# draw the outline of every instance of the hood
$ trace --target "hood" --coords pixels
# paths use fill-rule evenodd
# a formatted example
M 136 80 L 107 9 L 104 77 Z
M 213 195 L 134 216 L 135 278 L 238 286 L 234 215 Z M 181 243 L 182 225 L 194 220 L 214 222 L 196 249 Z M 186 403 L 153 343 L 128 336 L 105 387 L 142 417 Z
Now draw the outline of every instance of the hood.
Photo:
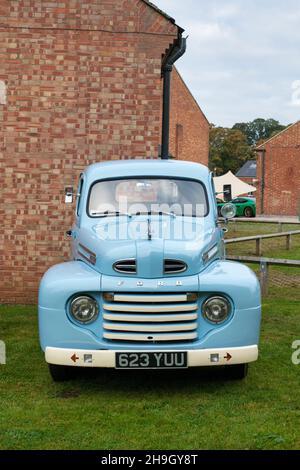
M 83 227 L 77 232 L 73 248 L 74 259 L 80 259 L 84 261 L 92 261 L 96 270 L 105 275 L 123 276 L 134 275 L 140 278 L 160 278 L 166 275 L 176 275 L 185 276 L 198 274 L 204 267 L 203 255 L 214 246 L 218 245 L 218 251 L 213 258 L 221 257 L 221 238 L 220 229 L 212 225 L 210 220 L 204 219 L 163 216 L 142 216 L 129 219 L 125 217 L 118 217 L 102 219 L 97 219 L 89 229 Z M 171 268 L 175 265 L 177 272 Z

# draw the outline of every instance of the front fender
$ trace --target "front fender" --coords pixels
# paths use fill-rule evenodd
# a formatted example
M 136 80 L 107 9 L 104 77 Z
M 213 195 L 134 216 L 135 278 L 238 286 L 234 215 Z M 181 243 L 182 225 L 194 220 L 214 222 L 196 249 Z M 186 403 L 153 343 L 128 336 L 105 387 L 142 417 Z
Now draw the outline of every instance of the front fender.
M 83 262 L 77 261 L 71 261 L 54 266 L 47 271 L 41 280 L 39 292 L 39 306 L 44 308 L 59 309 L 65 306 L 67 300 L 75 293 L 81 293 L 94 291 L 99 292 L 101 284 L 101 275 Z
M 254 272 L 243 264 L 229 261 L 217 261 L 209 266 L 205 271 L 199 274 L 200 292 L 212 292 L 223 293 L 231 297 L 235 305 L 235 308 L 242 310 L 256 308 L 261 306 L 261 291 L 259 282 Z
M 101 275 L 82 262 L 78 261 L 64 263 L 54 266 L 47 271 L 41 280 L 39 292 L 39 327 L 40 343 L 43 350 L 50 344 L 62 343 L 63 341 L 71 347 L 73 343 L 83 348 L 89 347 L 93 344 L 95 340 L 92 332 L 81 328 L 70 322 L 66 313 L 66 304 L 70 297 L 76 293 L 100 292 L 101 283 Z

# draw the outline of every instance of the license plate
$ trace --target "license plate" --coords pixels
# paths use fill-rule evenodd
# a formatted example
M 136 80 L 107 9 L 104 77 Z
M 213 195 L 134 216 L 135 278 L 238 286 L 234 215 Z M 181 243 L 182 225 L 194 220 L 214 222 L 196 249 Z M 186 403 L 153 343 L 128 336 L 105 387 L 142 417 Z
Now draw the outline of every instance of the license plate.
M 188 352 L 159 352 L 141 353 L 143 352 L 135 353 L 128 353 L 116 353 L 116 369 L 184 369 L 188 368 Z

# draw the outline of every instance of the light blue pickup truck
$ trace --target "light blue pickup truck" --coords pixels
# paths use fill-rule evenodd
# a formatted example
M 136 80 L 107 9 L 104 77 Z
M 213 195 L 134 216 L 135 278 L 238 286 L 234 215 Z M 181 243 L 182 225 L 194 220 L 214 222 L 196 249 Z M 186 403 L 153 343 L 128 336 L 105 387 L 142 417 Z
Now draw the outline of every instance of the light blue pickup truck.
M 259 283 L 254 273 L 244 265 L 226 261 L 224 246 L 224 229 L 219 220 L 212 175 L 206 167 L 198 164 L 169 160 L 129 160 L 95 164 L 87 168 L 80 178 L 77 199 L 75 225 L 67 234 L 72 238 L 72 260 L 49 269 L 41 280 L 39 295 L 39 320 L 40 342 L 53 379 L 57 381 L 71 377 L 76 368 L 87 367 L 139 370 L 152 369 L 182 369 L 209 366 L 226 366 L 231 378 L 243 379 L 247 374 L 248 364 L 257 360 L 261 318 L 261 297 Z M 228 205 L 221 210 L 225 219 L 235 215 L 232 207 Z

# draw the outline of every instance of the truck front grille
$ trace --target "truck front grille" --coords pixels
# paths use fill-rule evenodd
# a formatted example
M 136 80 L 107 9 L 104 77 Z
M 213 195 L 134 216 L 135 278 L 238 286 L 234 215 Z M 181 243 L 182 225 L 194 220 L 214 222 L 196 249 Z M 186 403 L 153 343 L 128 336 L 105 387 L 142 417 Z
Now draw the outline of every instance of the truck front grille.
M 197 339 L 198 335 L 197 331 L 198 325 L 198 294 L 194 293 L 178 293 L 174 294 L 162 293 L 158 294 L 148 293 L 139 294 L 131 293 L 104 293 L 103 298 L 103 337 L 108 340 L 117 341 L 144 342 L 148 343 L 165 342 L 193 341 Z

